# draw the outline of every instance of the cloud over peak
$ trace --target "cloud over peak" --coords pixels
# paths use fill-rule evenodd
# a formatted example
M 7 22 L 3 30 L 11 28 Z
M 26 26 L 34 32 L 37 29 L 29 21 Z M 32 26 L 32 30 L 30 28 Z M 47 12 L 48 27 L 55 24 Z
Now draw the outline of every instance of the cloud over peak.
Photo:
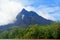
M 18 3 L 14 1 L 7 0 L 3 1 L 5 0 L 1 0 L 0 3 L 0 25 L 4 25 L 10 23 L 14 23 L 12 22 L 16 20 L 16 15 L 21 11 L 23 7 L 22 4 L 18 4 Z
M 60 9 L 60 7 L 56 6 L 55 7 L 48 7 L 48 6 L 46 6 L 46 4 L 45 5 L 42 5 L 42 3 L 43 1 L 41 2 L 41 6 L 39 1 L 39 4 L 38 4 L 38 1 L 36 0 L 35 1 L 32 1 L 32 0 L 29 1 L 29 0 L 27 0 L 25 1 L 25 0 L 0 0 L 0 25 L 6 25 L 6 24 L 13 23 L 14 21 L 16 21 L 16 17 L 18 14 L 24 7 L 26 10 L 28 10 L 28 11 L 34 11 L 37 12 L 39 16 L 39 15 L 47 19 L 50 19 L 50 20 L 56 20 L 56 18 L 55 17 L 57 17 L 58 15 L 56 15 L 57 12 L 58 14 L 60 13 L 58 10 L 58 9 Z M 37 4 L 40 6 L 36 6 Z M 34 2 L 36 2 L 36 4 Z M 55 14 L 54 13 L 55 12 Z M 40 0 L 41 1 L 41 0 Z M 55 15 L 56 15 L 56 16 Z M 60 16 L 59 17 L 60 17 Z

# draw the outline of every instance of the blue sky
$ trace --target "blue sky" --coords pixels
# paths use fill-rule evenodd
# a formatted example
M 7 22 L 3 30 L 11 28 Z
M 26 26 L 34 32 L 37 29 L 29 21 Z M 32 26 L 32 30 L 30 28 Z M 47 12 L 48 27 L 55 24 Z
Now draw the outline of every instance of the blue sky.
M 27 5 L 27 7 L 30 3 L 30 5 L 36 7 L 40 5 L 43 5 L 51 7 L 58 6 L 60 6 L 59 2 L 60 4 L 60 0 L 16 0 L 17 2 L 21 2 Z
M 29 11 L 34 11 L 39 15 L 47 19 L 56 21 L 60 21 L 60 0 L 0 0 L 0 25 L 5 25 L 9 23 L 14 23 L 12 22 L 16 21 L 16 17 L 20 11 L 24 8 Z
M 17 2 L 20 2 L 26 6 L 30 6 L 36 8 L 34 9 L 39 10 L 46 13 L 47 14 L 48 14 L 53 17 L 55 21 L 60 21 L 60 0 L 23 0 L 21 1 L 17 0 Z

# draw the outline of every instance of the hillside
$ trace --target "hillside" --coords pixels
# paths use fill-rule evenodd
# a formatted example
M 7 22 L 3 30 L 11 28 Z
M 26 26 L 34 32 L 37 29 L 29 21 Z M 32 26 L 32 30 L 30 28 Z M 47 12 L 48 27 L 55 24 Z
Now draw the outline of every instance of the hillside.
M 17 26 L 13 26 L 12 30 L 8 31 L 9 30 L 6 30 L 2 32 L 0 32 L 0 39 L 56 39 L 60 38 L 60 23 L 53 23 L 49 25 L 45 25 L 41 26 L 37 24 L 33 25 L 31 25 L 27 28 L 20 28 Z

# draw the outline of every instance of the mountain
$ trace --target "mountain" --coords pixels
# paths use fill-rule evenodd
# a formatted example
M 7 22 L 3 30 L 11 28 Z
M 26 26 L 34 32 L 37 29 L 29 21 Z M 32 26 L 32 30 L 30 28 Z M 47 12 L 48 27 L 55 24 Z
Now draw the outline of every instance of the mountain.
M 28 11 L 24 9 L 22 9 L 21 13 L 20 11 L 16 18 L 17 19 L 13 24 L 3 25 L 5 26 L 0 26 L 0 30 L 4 30 L 2 29 L 6 30 L 4 29 L 9 29 L 13 26 L 26 27 L 28 27 L 30 25 L 36 24 L 43 25 L 49 24 L 47 25 L 51 24 L 52 21 L 50 20 L 48 20 L 38 15 L 36 12 L 32 11 Z
M 30 25 L 37 24 L 41 25 L 50 24 L 51 22 L 51 20 L 48 20 L 38 15 L 36 12 L 32 11 L 28 11 L 24 9 L 17 15 L 16 19 L 17 17 L 17 21 L 14 23 L 17 25 L 18 27 L 18 25 L 22 27 L 26 26 L 26 27 Z

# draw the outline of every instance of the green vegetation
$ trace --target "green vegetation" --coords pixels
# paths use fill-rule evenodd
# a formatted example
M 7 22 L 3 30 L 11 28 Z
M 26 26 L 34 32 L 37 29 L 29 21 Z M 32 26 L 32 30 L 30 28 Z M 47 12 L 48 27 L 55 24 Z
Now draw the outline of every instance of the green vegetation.
M 7 31 L 0 32 L 0 39 L 53 39 L 51 38 L 56 39 L 60 38 L 60 23 L 52 23 L 54 24 L 41 26 L 36 24 L 35 25 L 31 25 L 27 28 L 20 28 L 16 26 L 15 26 L 11 29 L 13 30 Z

